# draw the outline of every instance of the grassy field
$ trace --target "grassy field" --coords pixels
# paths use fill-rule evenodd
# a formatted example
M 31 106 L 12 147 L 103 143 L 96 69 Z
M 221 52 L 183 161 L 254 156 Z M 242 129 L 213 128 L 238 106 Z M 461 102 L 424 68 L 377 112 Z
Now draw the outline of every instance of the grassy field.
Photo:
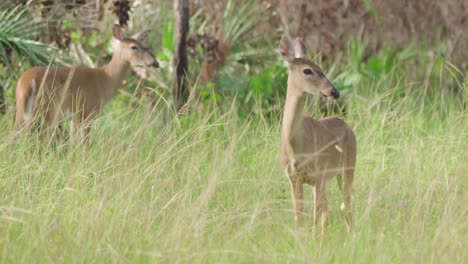
M 338 208 L 342 200 L 335 179 L 329 182 L 327 192 L 332 211 L 330 224 L 323 240 L 312 226 L 297 235 L 294 231 L 294 223 L 288 182 L 279 165 L 280 115 L 267 117 L 257 113 L 242 118 L 235 107 L 225 111 L 203 110 L 176 120 L 161 112 L 151 110 L 144 104 L 138 107 L 115 107 L 115 101 L 108 106 L 93 128 L 91 142 L 87 145 L 72 140 L 70 144 L 39 152 L 36 141 L 23 137 L 18 144 L 13 144 L 9 138 L 12 116 L 1 117 L 0 126 L 0 263 L 109 263 L 161 262 L 166 263 L 285 263 L 463 263 L 468 261 L 467 191 L 468 150 L 467 112 L 454 101 L 447 98 L 423 99 L 424 87 L 415 86 L 406 96 L 396 98 L 398 91 L 410 84 L 401 84 L 396 78 L 358 87 L 348 94 L 348 114 L 345 119 L 355 130 L 358 141 L 358 158 L 355 181 L 355 227 L 349 235 L 345 232 L 344 219 Z M 313 116 L 320 116 L 311 102 L 306 108 Z M 306 198 L 311 201 L 311 191 L 307 189 Z M 310 201 L 305 209 L 311 212 Z

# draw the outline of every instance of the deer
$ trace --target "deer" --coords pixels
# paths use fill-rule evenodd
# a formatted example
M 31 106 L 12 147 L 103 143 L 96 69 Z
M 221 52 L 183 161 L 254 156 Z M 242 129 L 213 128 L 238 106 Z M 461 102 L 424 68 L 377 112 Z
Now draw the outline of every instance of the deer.
M 287 89 L 282 120 L 281 144 L 280 153 L 280 163 L 290 183 L 294 213 L 295 231 L 299 230 L 303 226 L 304 208 L 304 197 L 303 188 L 305 184 L 312 186 L 313 196 L 313 213 L 314 225 L 320 221 L 323 231 L 328 222 L 329 209 L 325 189 L 327 180 L 337 176 L 338 185 L 344 196 L 344 201 L 341 205 L 341 210 L 345 211 L 345 225 L 349 233 L 353 218 L 352 202 L 353 198 L 353 182 L 357 148 L 355 135 L 352 129 L 342 119 L 335 117 L 328 117 L 317 120 L 311 117 L 303 115 L 304 101 L 305 95 L 322 96 L 331 99 L 339 99 L 340 93 L 327 78 L 319 66 L 307 58 L 307 52 L 303 41 L 298 38 L 293 43 L 284 35 L 279 44 L 280 53 L 288 68 Z M 344 191 L 342 179 L 344 174 Z
M 16 111 L 14 127 L 16 131 L 29 125 L 35 117 L 40 117 L 39 121 L 41 130 L 52 126 L 65 114 L 72 114 L 73 123 L 83 129 L 85 139 L 87 139 L 91 129 L 92 124 L 105 104 L 114 97 L 122 83 L 130 65 L 158 68 L 159 64 L 149 49 L 143 45 L 149 34 L 148 29 L 129 37 L 125 36 L 120 25 L 113 25 L 113 36 L 117 44 L 109 63 L 100 67 L 92 68 L 76 66 L 70 67 L 54 67 L 44 66 L 31 68 L 23 73 L 17 81 L 16 92 Z

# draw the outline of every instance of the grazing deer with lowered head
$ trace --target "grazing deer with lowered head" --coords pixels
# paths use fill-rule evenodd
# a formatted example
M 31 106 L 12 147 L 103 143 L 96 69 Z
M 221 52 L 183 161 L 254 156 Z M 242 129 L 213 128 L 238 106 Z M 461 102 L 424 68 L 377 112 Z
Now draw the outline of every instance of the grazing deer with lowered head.
M 147 66 L 157 68 L 159 64 L 149 50 L 142 44 L 147 38 L 149 31 L 144 31 L 129 37 L 125 37 L 120 26 L 116 24 L 113 29 L 113 35 L 118 43 L 111 60 L 108 64 L 98 68 L 76 67 L 34 67 L 24 72 L 17 82 L 16 95 L 16 107 L 15 128 L 18 129 L 30 123 L 34 117 L 41 117 L 41 127 L 49 127 L 57 122 L 63 113 L 74 113 L 75 124 L 82 126 L 87 139 L 93 121 L 101 109 L 116 93 L 119 88 L 130 65 Z
M 281 163 L 290 181 L 295 218 L 296 231 L 302 224 L 304 206 L 303 195 L 303 185 L 308 184 L 313 187 L 314 201 L 313 215 L 315 223 L 321 218 L 322 229 L 327 222 L 328 204 L 325 192 L 326 180 L 338 175 L 338 185 L 342 191 L 342 179 L 340 174 L 344 173 L 344 202 L 341 209 L 346 211 L 346 225 L 348 232 L 352 220 L 353 178 L 356 159 L 356 141 L 354 132 L 343 120 L 333 117 L 317 120 L 303 115 L 304 98 L 305 94 L 320 95 L 326 97 L 339 98 L 339 92 L 326 77 L 320 68 L 310 60 L 306 58 L 306 49 L 303 42 L 297 38 L 293 45 L 287 37 L 283 37 L 280 41 L 280 52 L 283 58 L 287 62 L 289 71 L 287 85 L 287 93 L 285 102 L 282 127 L 281 158 Z

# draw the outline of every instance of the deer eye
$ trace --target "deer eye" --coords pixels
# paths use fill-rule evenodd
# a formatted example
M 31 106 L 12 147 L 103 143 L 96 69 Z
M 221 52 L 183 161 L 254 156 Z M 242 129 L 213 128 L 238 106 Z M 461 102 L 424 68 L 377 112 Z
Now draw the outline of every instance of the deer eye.
M 308 69 L 304 69 L 303 72 L 304 74 L 309 75 L 313 75 L 313 73 L 311 69 L 307 68 Z
M 137 50 L 139 48 L 136 46 L 131 46 L 132 51 L 133 50 Z

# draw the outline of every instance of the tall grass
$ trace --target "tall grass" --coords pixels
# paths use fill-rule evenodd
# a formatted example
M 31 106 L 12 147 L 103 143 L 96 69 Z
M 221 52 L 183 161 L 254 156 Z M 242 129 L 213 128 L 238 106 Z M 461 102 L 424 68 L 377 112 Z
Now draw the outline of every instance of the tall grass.
M 355 225 L 350 235 L 345 232 L 344 218 L 338 209 L 342 199 L 334 180 L 329 182 L 327 192 L 332 211 L 330 225 L 323 240 L 312 227 L 297 235 L 293 229 L 293 216 L 288 183 L 279 165 L 280 118 L 253 114 L 245 118 L 238 117 L 235 106 L 221 113 L 215 110 L 204 110 L 178 120 L 169 118 L 163 112 L 153 111 L 143 104 L 134 109 L 130 106 L 119 108 L 110 103 L 94 125 L 89 145 L 73 141 L 68 144 L 44 151 L 37 148 L 37 141 L 23 136 L 16 145 L 9 140 L 12 116 L 3 117 L 0 122 L 0 254 L 1 263 L 146 262 L 167 262 L 223 263 L 228 262 L 387 263 L 466 263 L 467 219 L 467 113 L 448 97 L 424 101 L 420 95 L 424 89 L 418 86 L 401 98 L 399 90 L 409 86 L 390 76 L 387 80 L 362 84 L 349 94 L 347 122 L 354 128 L 358 139 L 358 158 L 355 181 Z M 306 197 L 310 202 L 311 195 L 308 190 Z M 310 110 L 316 117 L 318 111 Z M 307 206 L 311 213 L 311 202 Z

